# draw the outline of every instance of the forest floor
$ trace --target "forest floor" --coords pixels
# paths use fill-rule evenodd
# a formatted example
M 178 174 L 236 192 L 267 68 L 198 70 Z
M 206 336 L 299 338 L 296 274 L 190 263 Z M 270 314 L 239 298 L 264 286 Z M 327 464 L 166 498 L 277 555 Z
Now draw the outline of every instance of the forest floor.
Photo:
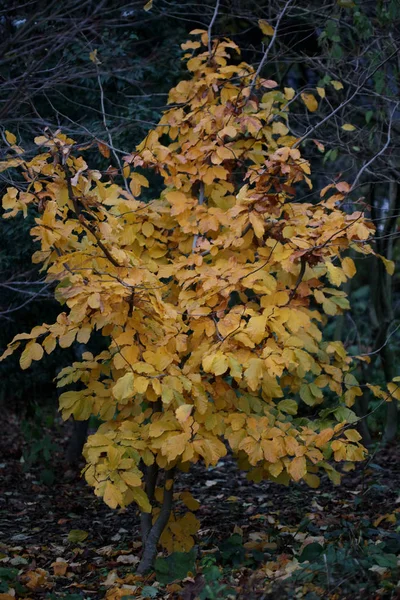
M 265 482 L 254 484 L 238 471 L 229 455 L 214 468 L 204 469 L 197 467 L 189 474 L 182 474 L 177 485 L 178 491 L 188 489 L 201 504 L 196 514 L 201 523 L 194 551 L 159 560 L 157 571 L 143 580 L 134 574 L 141 550 L 138 517 L 134 508 L 113 511 L 94 495 L 79 474 L 67 469 L 63 459 L 71 426 L 58 424 L 47 431 L 35 446 L 23 437 L 18 419 L 10 414 L 3 417 L 0 441 L 0 600 L 37 598 L 73 600 L 85 599 L 154 598 L 158 599 L 213 600 L 228 598 L 256 600 L 303 598 L 307 600 L 328 599 L 400 599 L 399 571 L 400 541 L 400 448 L 396 446 L 378 451 L 364 464 L 344 475 L 340 487 L 323 478 L 320 488 L 313 490 L 302 484 L 286 487 Z

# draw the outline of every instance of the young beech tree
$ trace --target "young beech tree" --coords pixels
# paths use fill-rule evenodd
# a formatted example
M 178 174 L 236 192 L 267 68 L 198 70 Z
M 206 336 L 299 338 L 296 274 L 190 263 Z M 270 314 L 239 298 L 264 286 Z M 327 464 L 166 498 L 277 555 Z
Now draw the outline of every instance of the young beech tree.
M 173 494 L 176 473 L 200 461 L 214 466 L 229 450 L 254 481 L 265 478 L 281 483 L 302 480 L 317 488 L 321 468 L 336 483 L 340 477 L 329 461 L 359 461 L 365 456 L 358 432 L 345 426 L 343 416 L 361 392 L 351 371 L 353 363 L 340 342 L 323 341 L 321 331 L 328 315 L 334 315 L 349 307 L 344 292 L 336 289 L 356 272 L 352 258 L 342 256 L 350 248 L 364 254 L 373 252 L 366 241 L 374 230 L 359 211 L 348 215 L 339 208 L 350 186 L 340 181 L 323 189 L 321 201 L 310 203 L 295 198 L 296 191 L 311 188 L 310 171 L 286 125 L 292 90 L 278 91 L 276 82 L 259 78 L 250 65 L 238 61 L 239 48 L 230 40 L 214 41 L 210 58 L 206 31 L 193 31 L 196 40 L 184 44 L 190 77 L 170 91 L 168 110 L 134 153 L 126 157 L 121 187 L 112 180 L 116 170 L 103 173 L 90 169 L 79 153 L 85 149 L 57 131 L 35 139 L 44 152 L 27 161 L 12 134 L 8 133 L 9 156 L 1 168 L 19 167 L 27 184 L 24 188 L 9 187 L 2 201 L 9 217 L 34 205 L 40 211 L 31 235 L 42 245 L 32 261 L 42 263 L 49 281 L 57 281 L 56 296 L 65 309 L 54 324 L 44 324 L 14 338 L 3 357 L 25 343 L 20 360 L 23 370 L 59 345 L 65 349 L 75 341 L 86 344 L 95 329 L 103 334 L 108 348 L 95 357 L 89 352 L 58 375 L 59 387 L 80 380 L 83 390 L 62 393 L 59 404 L 64 418 L 86 419 L 97 414 L 104 422 L 84 448 L 86 480 L 112 509 L 136 502 L 141 512 L 143 552 L 139 573 L 151 567 L 159 542 L 169 550 L 189 550 L 199 523 L 192 511 L 180 516 L 170 512 L 175 497 L 194 510 L 198 505 L 188 492 Z M 327 395 L 334 401 L 322 420 L 295 418 L 299 404 L 319 406 Z M 139 195 L 150 184 L 142 172 L 147 169 L 161 176 L 164 188 L 158 199 L 143 202 Z

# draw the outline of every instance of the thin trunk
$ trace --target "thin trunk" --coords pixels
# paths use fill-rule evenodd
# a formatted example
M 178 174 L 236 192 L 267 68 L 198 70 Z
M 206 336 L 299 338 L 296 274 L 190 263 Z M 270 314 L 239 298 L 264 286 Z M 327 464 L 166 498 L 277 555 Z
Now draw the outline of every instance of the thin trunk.
M 355 403 L 355 411 L 360 420 L 357 422 L 357 427 L 362 438 L 363 446 L 368 447 L 372 445 L 372 439 L 368 427 L 366 416 L 368 414 L 369 400 L 369 390 L 367 390 L 362 397 L 357 397 Z M 344 341 L 345 327 L 345 322 L 346 314 L 344 313 L 337 316 L 335 325 L 334 340 L 339 341 Z M 350 297 L 352 280 L 348 279 L 343 287 L 348 297 Z
M 148 497 L 150 504 L 153 503 L 157 479 L 159 470 L 158 466 L 155 461 L 153 464 L 147 467 L 145 477 L 145 491 Z M 145 547 L 146 542 L 147 538 L 152 526 L 152 513 L 146 513 L 142 512 L 140 517 L 141 523 L 141 531 L 143 547 Z
M 73 426 L 73 432 L 68 445 L 66 454 L 66 458 L 69 466 L 74 467 L 78 464 L 82 456 L 82 450 L 87 438 L 88 427 L 89 425 L 89 419 L 82 421 L 74 421 Z
M 161 535 L 165 528 L 169 520 L 173 503 L 173 487 L 174 469 L 165 472 L 163 504 L 157 519 L 148 531 L 141 560 L 138 566 L 137 571 L 138 574 L 143 574 L 150 570 L 152 566 L 157 553 L 157 545 Z M 167 487 L 167 482 L 171 481 L 171 485 Z
M 375 314 L 378 327 L 375 337 L 376 341 L 375 345 L 381 360 L 386 382 L 390 383 L 396 374 L 394 358 L 389 336 L 390 330 L 393 320 L 392 289 L 392 278 L 387 272 L 381 260 L 376 258 L 375 278 L 373 294 Z M 391 182 L 389 192 L 389 208 L 383 231 L 377 236 L 377 250 L 379 254 L 387 259 L 391 260 L 393 253 L 393 234 L 396 228 L 397 214 L 400 208 L 400 186 L 395 182 Z M 382 440 L 386 443 L 393 441 L 397 435 L 398 419 L 398 413 L 397 404 L 393 401 L 387 404 L 386 421 Z M 377 205 L 371 203 L 375 210 Z

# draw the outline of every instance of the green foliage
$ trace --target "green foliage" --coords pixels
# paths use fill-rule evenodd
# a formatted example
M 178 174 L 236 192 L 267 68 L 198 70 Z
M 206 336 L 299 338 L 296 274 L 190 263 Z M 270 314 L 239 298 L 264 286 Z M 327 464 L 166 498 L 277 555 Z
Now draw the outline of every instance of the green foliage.
M 234 534 L 226 540 L 220 544 L 219 549 L 219 555 L 221 562 L 225 565 L 229 564 L 233 566 L 237 566 L 241 564 L 244 560 L 245 556 L 245 551 L 243 545 L 243 540 L 242 536 L 238 534 Z
M 189 552 L 185 553 L 181 552 L 175 552 L 164 558 L 157 558 L 154 565 L 157 579 L 160 583 L 167 584 L 173 581 L 184 579 L 188 574 L 190 572 L 194 573 L 196 569 L 196 558 L 197 552 L 196 548 L 192 548 Z
M 21 429 L 25 442 L 23 453 L 23 468 L 25 472 L 29 471 L 32 467 L 41 467 L 38 475 L 41 482 L 50 486 L 54 483 L 55 477 L 55 473 L 52 467 L 54 463 L 54 453 L 59 450 L 59 446 L 54 442 L 52 436 L 48 433 L 44 431 L 44 427 L 54 427 L 54 415 L 47 413 L 39 406 L 35 404 L 35 411 L 32 419 L 24 420 L 21 424 Z
M 5 567 L 0 567 L 0 594 L 6 593 L 11 586 L 19 594 L 23 594 L 27 591 L 25 587 L 21 585 L 18 581 L 18 569 L 11 568 Z

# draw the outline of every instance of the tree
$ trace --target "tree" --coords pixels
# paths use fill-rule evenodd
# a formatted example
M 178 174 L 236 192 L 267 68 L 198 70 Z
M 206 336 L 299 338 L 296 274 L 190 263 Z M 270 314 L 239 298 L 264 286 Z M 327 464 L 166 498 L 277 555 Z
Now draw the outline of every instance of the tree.
M 261 78 L 254 68 L 239 59 L 239 49 L 231 40 L 211 40 L 210 31 L 194 30 L 194 40 L 183 45 L 191 79 L 183 80 L 169 93 L 170 107 L 134 153 L 125 157 L 119 185 L 114 170 L 102 172 L 90 169 L 81 154 L 86 148 L 61 133 L 49 131 L 35 140 L 45 151 L 27 161 L 14 136 L 8 132 L 9 154 L 1 168 L 17 167 L 22 171 L 27 185 L 9 188 L 2 201 L 8 218 L 33 206 L 40 211 L 31 235 L 41 244 L 32 261 L 43 264 L 49 282 L 57 282 L 56 297 L 66 308 L 53 324 L 44 324 L 14 338 L 2 359 L 25 343 L 19 362 L 24 370 L 56 347 L 68 348 L 75 340 L 84 345 L 96 329 L 104 335 L 108 348 L 95 357 L 89 351 L 59 374 L 58 386 L 80 381 L 84 389 L 66 392 L 59 397 L 63 417 L 84 420 L 95 414 L 105 421 L 85 445 L 86 480 L 112 509 L 135 502 L 141 511 L 143 554 L 138 571 L 142 573 L 151 567 L 159 541 L 169 550 L 189 550 L 199 523 L 191 511 L 181 518 L 171 513 L 176 473 L 200 461 L 214 466 L 230 448 L 239 465 L 254 480 L 265 478 L 282 483 L 302 480 L 317 488 L 321 469 L 336 483 L 341 477 L 329 461 L 359 461 L 365 457 L 358 432 L 345 425 L 354 415 L 350 408 L 361 391 L 353 374 L 353 362 L 340 341 L 323 341 L 321 330 L 328 317 L 349 308 L 345 293 L 337 288 L 355 273 L 354 261 L 344 254 L 350 248 L 363 255 L 372 253 L 368 242 L 374 227 L 363 218 L 362 205 L 350 215 L 339 208 L 352 188 L 341 180 L 326 186 L 318 203 L 298 202 L 295 195 L 312 186 L 309 163 L 301 156 L 296 138 L 287 135 L 288 106 L 294 90 L 278 91 L 276 82 Z M 162 182 L 163 190 L 158 199 L 146 198 L 149 180 Z M 181 497 L 190 510 L 196 504 L 189 492 Z M 314 410 L 328 398 L 329 406 L 317 417 Z M 305 405 L 303 416 L 296 416 L 300 406 Z

